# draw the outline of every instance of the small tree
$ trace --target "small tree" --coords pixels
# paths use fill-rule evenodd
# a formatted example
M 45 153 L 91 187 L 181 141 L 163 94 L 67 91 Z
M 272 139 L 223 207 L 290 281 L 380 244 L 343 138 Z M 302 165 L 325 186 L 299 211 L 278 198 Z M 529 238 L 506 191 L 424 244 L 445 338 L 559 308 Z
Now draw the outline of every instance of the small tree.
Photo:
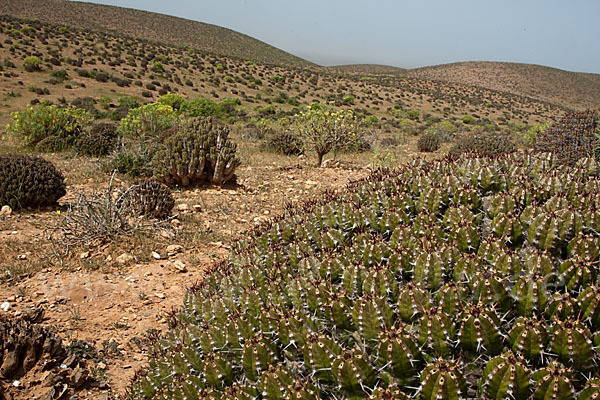
M 362 136 L 362 131 L 359 126 L 356 116 L 353 111 L 347 110 L 333 111 L 315 104 L 308 107 L 307 111 L 300 114 L 296 120 L 296 127 L 299 134 L 305 143 L 306 147 L 316 152 L 318 165 L 322 165 L 323 157 L 332 150 L 336 153 L 340 150 L 346 150 L 354 148 L 360 143 Z

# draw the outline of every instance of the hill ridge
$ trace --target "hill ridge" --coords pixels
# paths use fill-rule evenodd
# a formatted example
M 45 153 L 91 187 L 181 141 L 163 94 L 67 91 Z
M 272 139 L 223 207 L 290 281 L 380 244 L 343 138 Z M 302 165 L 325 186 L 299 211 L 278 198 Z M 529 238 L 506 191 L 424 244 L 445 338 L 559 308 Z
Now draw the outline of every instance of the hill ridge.
M 76 1 L 56 0 L 3 0 L 0 4 L 0 14 L 9 15 L 20 18 L 35 19 L 48 23 L 70 25 L 87 29 L 122 34 L 133 37 L 180 46 L 189 46 L 202 51 L 248 60 L 255 59 L 263 63 L 293 66 L 313 66 L 314 64 L 252 37 L 234 30 L 216 25 L 163 14 L 129 8 Z M 94 15 L 93 19 L 85 16 Z

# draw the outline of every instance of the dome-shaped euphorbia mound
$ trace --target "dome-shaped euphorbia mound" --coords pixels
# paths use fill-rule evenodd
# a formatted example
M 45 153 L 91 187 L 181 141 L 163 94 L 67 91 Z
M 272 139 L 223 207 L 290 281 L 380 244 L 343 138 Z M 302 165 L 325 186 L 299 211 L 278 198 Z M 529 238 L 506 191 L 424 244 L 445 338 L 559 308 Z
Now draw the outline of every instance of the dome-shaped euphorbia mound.
M 588 158 L 571 167 L 560 164 L 549 155 L 512 154 L 495 159 L 463 158 L 454 161 L 416 162 L 393 172 L 380 172 L 351 185 L 339 195 L 328 193 L 320 200 L 289 211 L 270 225 L 257 230 L 250 241 L 237 243 L 228 261 L 214 266 L 202 283 L 190 289 L 168 335 L 154 344 L 147 372 L 139 374 L 134 381 L 129 396 L 136 399 L 207 398 L 279 399 L 350 398 L 401 398 L 405 397 L 449 399 L 485 397 L 504 398 L 551 398 L 553 389 L 560 398 L 594 391 L 600 375 L 596 366 L 599 325 L 600 165 Z

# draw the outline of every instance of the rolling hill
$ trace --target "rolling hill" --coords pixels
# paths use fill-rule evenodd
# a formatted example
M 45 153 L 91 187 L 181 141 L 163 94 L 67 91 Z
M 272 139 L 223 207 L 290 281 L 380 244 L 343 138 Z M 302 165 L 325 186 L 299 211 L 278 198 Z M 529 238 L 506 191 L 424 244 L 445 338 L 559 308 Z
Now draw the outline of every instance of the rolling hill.
M 571 72 L 544 66 L 526 64 L 499 62 L 460 62 L 416 69 L 408 71 L 406 75 L 412 77 L 473 85 L 539 99 L 572 108 L 600 108 L 600 75 Z
M 179 46 L 189 46 L 206 52 L 249 60 L 254 59 L 263 63 L 293 66 L 305 66 L 314 64 L 244 34 L 222 27 L 161 14 L 125 8 L 88 3 L 59 0 L 3 0 L 0 4 L 0 15 L 8 15 L 21 18 L 34 19 L 54 24 L 71 25 L 91 30 L 109 32 Z

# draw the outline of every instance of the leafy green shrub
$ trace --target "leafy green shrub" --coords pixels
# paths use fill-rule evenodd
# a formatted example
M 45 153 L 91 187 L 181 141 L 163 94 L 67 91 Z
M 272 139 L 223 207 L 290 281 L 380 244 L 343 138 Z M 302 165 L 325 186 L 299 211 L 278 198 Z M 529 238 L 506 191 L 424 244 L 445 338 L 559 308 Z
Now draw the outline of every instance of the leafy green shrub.
M 215 116 L 219 114 L 219 108 L 218 104 L 211 100 L 203 97 L 199 97 L 185 102 L 181 105 L 180 112 L 184 115 L 188 117 L 204 117 Z
M 407 118 L 410 120 L 414 121 L 418 121 L 420 116 L 420 112 L 417 110 L 407 110 L 406 113 Z
M 169 217 L 174 206 L 175 201 L 169 188 L 163 184 L 152 179 L 147 179 L 129 187 L 120 200 L 135 214 L 159 219 L 165 219 Z
M 600 160 L 600 139 L 597 135 L 600 130 L 600 116 L 598 111 L 589 109 L 584 111 L 568 113 L 557 122 L 548 127 L 536 137 L 533 143 L 534 150 L 537 152 L 553 152 L 561 162 L 571 165 L 575 164 L 580 158 L 593 157 Z
M 480 133 L 466 135 L 459 138 L 456 144 L 449 150 L 449 154 L 454 157 L 458 157 L 461 153 L 468 152 L 473 152 L 485 156 L 491 156 L 513 152 L 517 150 L 516 146 L 506 134 L 484 132 Z
M 39 71 L 41 68 L 41 61 L 39 57 L 35 56 L 29 56 L 24 59 L 23 66 L 26 71 L 29 72 Z
M 463 119 L 461 119 L 464 124 L 472 124 L 476 121 L 475 120 L 472 116 L 468 115 L 466 115 L 461 118 Z
M 128 109 L 132 109 L 136 108 L 140 106 L 140 104 L 137 98 L 136 97 L 128 96 L 123 96 L 118 98 L 118 101 L 119 107 L 127 107 Z
M 239 159 L 235 157 L 236 145 L 228 140 L 229 128 L 213 118 L 205 118 L 199 117 L 185 122 L 176 128 L 175 133 L 166 139 L 154 156 L 152 162 L 154 169 L 154 178 L 169 185 L 178 185 L 186 187 L 205 182 L 220 185 L 233 178 L 235 170 L 240 164 Z
M 528 145 L 532 145 L 533 143 L 539 135 L 543 133 L 550 125 L 549 123 L 545 123 L 541 124 L 538 124 L 530 127 L 523 135 L 523 141 Z
M 157 61 L 153 63 L 150 69 L 154 72 L 157 73 L 161 73 L 165 71 L 164 68 L 163 64 L 159 61 Z
M 225 118 L 235 116 L 237 106 L 241 105 L 241 100 L 238 98 L 231 98 L 227 97 L 218 102 L 218 117 Z
M 68 79 L 68 75 L 67 71 L 63 69 L 59 69 L 52 72 L 51 75 L 53 79 L 53 83 L 61 83 Z
M 38 104 L 34 106 L 29 106 L 26 110 L 12 113 L 13 122 L 7 125 L 7 131 L 23 141 L 25 146 L 30 147 L 34 147 L 40 141 L 51 136 L 56 136 L 64 140 L 68 146 L 71 146 L 91 120 L 89 114 L 85 111 L 74 107 L 60 108 L 54 105 Z
M 599 349 L 593 342 L 600 332 L 599 269 L 600 211 L 597 207 L 600 164 L 588 158 L 575 167 L 559 167 L 556 158 L 515 153 L 500 158 L 463 158 L 430 162 L 418 160 L 395 171 L 380 171 L 338 192 L 287 210 L 285 215 L 254 230 L 247 238 L 234 244 L 228 260 L 211 266 L 202 281 L 187 292 L 168 332 L 151 346 L 148 369 L 133 380 L 129 394 L 130 399 L 197 398 L 302 399 L 550 399 L 586 398 L 597 387 L 600 374 L 595 363 Z
M 61 173 L 55 168 L 53 164 L 39 157 L 17 154 L 0 154 L 0 205 L 8 205 L 14 209 L 29 207 L 33 208 L 56 205 L 58 199 L 66 194 L 64 179 Z
M 442 140 L 440 135 L 436 133 L 426 133 L 420 137 L 417 143 L 417 147 L 420 152 L 432 152 L 436 151 L 440 148 Z
M 286 155 L 300 155 L 304 152 L 302 139 L 295 134 L 289 131 L 285 130 L 279 130 L 272 133 L 269 138 L 266 144 L 267 149 Z
M 426 130 L 426 133 L 433 133 L 437 134 L 442 142 L 447 142 L 452 141 L 455 137 L 455 133 L 459 130 L 452 122 L 448 121 L 440 121 L 442 122 L 435 123 Z
M 185 96 L 177 94 L 167 94 L 158 98 L 157 101 L 160 104 L 162 104 L 170 106 L 175 110 L 179 110 L 186 100 L 185 101 Z
M 309 106 L 306 112 L 301 113 L 297 118 L 295 122 L 295 126 L 298 133 L 307 148 L 316 152 L 318 166 L 322 164 L 323 156 L 333 150 L 335 152 L 352 148 L 361 143 L 363 132 L 359 125 L 355 114 L 351 110 L 333 111 L 323 107 L 317 107 Z
M 118 132 L 126 137 L 138 139 L 152 139 L 157 137 L 165 130 L 175 125 L 178 120 L 178 115 L 169 104 L 151 103 L 146 105 L 139 107 L 130 110 L 126 118 L 122 119 L 118 128 Z
M 78 154 L 96 157 L 105 156 L 115 149 L 117 142 L 117 128 L 116 124 L 103 122 L 95 125 L 87 132 L 83 133 L 77 141 L 75 145 Z

